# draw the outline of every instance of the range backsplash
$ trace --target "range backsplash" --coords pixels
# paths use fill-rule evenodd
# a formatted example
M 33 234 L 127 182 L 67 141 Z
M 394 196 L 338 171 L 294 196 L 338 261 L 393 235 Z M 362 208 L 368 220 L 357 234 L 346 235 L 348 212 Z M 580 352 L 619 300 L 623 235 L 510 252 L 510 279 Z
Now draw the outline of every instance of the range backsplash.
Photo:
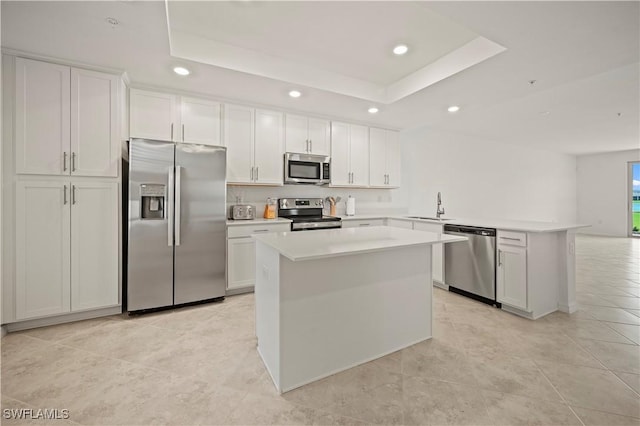
M 404 188 L 391 189 L 345 188 L 333 188 L 325 186 L 301 185 L 286 185 L 281 187 L 259 186 L 249 186 L 227 185 L 227 207 L 239 203 L 256 205 L 256 217 L 262 217 L 267 198 L 283 198 L 288 197 L 311 198 L 342 197 L 336 208 L 337 215 L 344 215 L 346 210 L 346 200 L 350 194 L 356 199 L 356 215 L 379 214 L 404 214 L 408 211 L 406 194 Z M 329 203 L 325 204 L 325 214 L 329 214 Z

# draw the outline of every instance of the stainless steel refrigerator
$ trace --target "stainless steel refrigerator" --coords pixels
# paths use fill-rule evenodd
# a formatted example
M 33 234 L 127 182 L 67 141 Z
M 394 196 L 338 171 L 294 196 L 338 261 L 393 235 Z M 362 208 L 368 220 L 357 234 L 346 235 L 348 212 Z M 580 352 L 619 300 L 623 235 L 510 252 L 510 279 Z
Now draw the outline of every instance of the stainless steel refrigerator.
M 133 139 L 128 144 L 128 153 L 123 164 L 124 175 L 129 184 L 123 186 L 128 204 L 126 211 L 128 218 L 128 228 L 125 233 L 125 249 L 126 257 L 124 297 L 127 311 L 139 311 L 225 297 L 226 173 L 226 149 L 222 147 Z

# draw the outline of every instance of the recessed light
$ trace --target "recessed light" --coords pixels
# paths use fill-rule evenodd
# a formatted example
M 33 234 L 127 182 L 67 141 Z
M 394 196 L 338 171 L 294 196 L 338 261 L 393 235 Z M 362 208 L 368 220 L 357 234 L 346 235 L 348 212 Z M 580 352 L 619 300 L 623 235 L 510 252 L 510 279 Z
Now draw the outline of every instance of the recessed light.
M 459 106 L 454 106 L 456 105 L 448 107 L 448 112 L 452 112 L 451 113 L 459 111 Z
M 376 114 L 379 110 L 379 109 L 375 107 L 372 107 L 368 109 L 368 112 L 372 114 Z
M 173 70 L 175 73 L 181 76 L 186 76 L 190 74 L 190 71 L 187 69 L 183 67 L 175 67 Z
M 293 98 L 299 98 L 301 96 L 301 92 L 300 92 L 296 90 L 293 90 L 289 92 L 289 96 Z
M 393 48 L 393 53 L 397 55 L 404 55 L 408 50 L 408 46 L 404 45 L 405 44 L 401 44 L 396 46 Z

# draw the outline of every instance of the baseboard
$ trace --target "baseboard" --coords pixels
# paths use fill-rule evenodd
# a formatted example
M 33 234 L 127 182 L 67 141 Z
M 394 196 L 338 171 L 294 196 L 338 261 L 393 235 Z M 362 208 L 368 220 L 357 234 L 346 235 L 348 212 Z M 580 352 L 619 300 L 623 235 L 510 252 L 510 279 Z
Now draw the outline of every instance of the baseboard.
M 6 326 L 6 332 L 11 332 L 35 328 L 83 320 L 96 318 L 113 315 L 122 314 L 122 306 L 116 306 L 102 309 L 73 313 L 51 317 L 20 321 L 3 325 L 3 330 Z
M 7 335 L 7 333 L 8 333 L 6 328 L 4 325 L 0 327 L 0 339 Z
M 440 288 L 447 291 L 449 290 L 449 286 L 439 281 L 433 280 L 433 286 L 436 287 Z
M 573 302 L 568 305 L 562 304 L 558 304 L 558 309 L 562 312 L 568 313 L 571 314 L 577 311 L 578 310 L 577 303 Z
M 248 286 L 250 287 L 246 287 L 229 290 L 226 291 L 226 296 L 238 295 L 239 294 L 250 293 L 254 292 L 254 286 Z

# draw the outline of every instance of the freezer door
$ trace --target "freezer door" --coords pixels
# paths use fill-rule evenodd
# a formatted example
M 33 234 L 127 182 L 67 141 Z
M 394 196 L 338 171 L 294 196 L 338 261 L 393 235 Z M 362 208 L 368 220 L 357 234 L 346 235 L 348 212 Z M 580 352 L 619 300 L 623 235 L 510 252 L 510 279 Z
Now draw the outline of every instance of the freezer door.
M 127 287 L 126 310 L 134 311 L 173 305 L 173 230 L 172 217 L 173 196 L 174 144 L 162 142 L 135 139 L 129 142 L 128 232 Z
M 175 271 L 174 300 L 175 304 L 186 303 L 225 296 L 225 274 L 226 260 L 225 256 L 226 236 L 226 148 L 188 144 L 176 144 L 176 180 Z

